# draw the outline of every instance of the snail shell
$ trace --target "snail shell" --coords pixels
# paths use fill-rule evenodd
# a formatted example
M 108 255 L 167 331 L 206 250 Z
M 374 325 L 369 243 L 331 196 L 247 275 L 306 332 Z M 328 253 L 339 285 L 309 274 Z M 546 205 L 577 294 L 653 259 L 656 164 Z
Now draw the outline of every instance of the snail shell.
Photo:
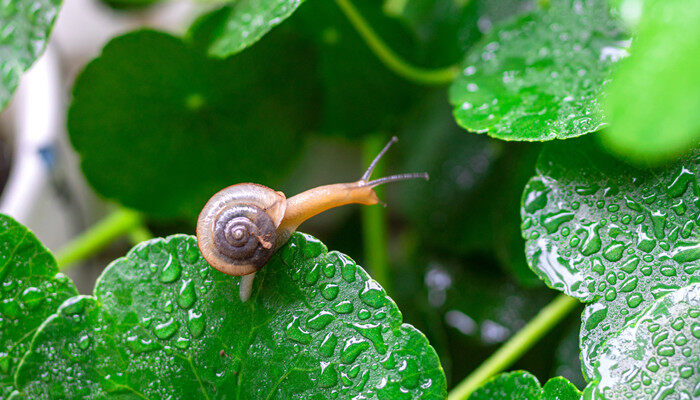
M 258 184 L 246 183 L 230 186 L 216 193 L 205 205 L 198 218 L 197 229 L 198 246 L 205 259 L 217 270 L 230 275 L 247 275 L 255 272 L 264 266 L 278 247 L 276 231 L 285 213 L 287 203 L 284 194 Z

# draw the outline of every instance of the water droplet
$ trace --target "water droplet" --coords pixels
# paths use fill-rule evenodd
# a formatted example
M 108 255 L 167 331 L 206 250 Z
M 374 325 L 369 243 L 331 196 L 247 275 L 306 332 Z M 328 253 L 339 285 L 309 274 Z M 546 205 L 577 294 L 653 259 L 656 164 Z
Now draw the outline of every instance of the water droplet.
M 338 339 L 335 334 L 331 332 L 326 335 L 319 347 L 319 352 L 324 356 L 329 357 L 333 355 Z
M 168 259 L 163 268 L 159 276 L 160 281 L 164 283 L 168 283 L 172 282 L 176 280 L 180 277 L 181 272 L 181 268 L 179 264 L 172 256 L 173 255 L 168 255 Z
M 365 320 L 370 318 L 371 317 L 371 313 L 366 309 L 361 309 L 358 313 L 358 318 L 361 320 Z
M 340 314 L 347 314 L 353 312 L 354 308 L 352 302 L 348 301 L 342 301 L 337 304 L 333 306 L 333 310 Z
M 324 288 L 321 292 L 322 296 L 327 300 L 334 300 L 337 296 L 339 292 L 339 287 L 337 284 L 329 283 Z
M 4 299 L 0 304 L 0 312 L 6 317 L 13 320 L 17 318 L 20 313 L 20 306 L 15 299 Z
M 285 331 L 288 337 L 292 340 L 299 343 L 304 344 L 310 344 L 312 337 L 310 333 L 303 330 L 300 325 L 300 320 L 298 316 L 293 316 L 291 322 L 287 326 Z
M 526 211 L 531 214 L 545 207 L 547 203 L 547 196 L 548 190 L 542 181 L 534 180 L 536 181 L 531 181 L 525 189 L 523 206 Z
M 178 338 L 175 342 L 175 346 L 178 348 L 183 350 L 188 348 L 189 347 L 190 339 L 185 337 L 178 337 Z
M 689 242 L 685 243 L 680 241 L 672 252 L 672 256 L 673 260 L 679 263 L 693 262 L 700 259 L 700 242 Z
M 658 355 L 663 356 L 671 356 L 675 354 L 675 350 L 674 346 L 670 345 L 662 345 L 658 347 L 657 351 Z
M 305 284 L 309 286 L 314 285 L 317 283 L 320 277 L 320 266 L 317 262 L 305 275 Z
M 628 295 L 626 299 L 627 303 L 630 308 L 636 308 L 643 301 L 643 297 L 639 294 L 635 293 Z
M 564 210 L 560 211 L 541 215 L 541 222 L 549 234 L 552 234 L 558 231 L 559 227 L 564 223 L 570 221 L 574 218 L 575 214 L 571 212 Z
M 327 311 L 319 311 L 316 315 L 310 318 L 307 322 L 307 326 L 312 329 L 316 330 L 320 330 L 324 329 L 332 322 L 336 319 L 334 315 Z
M 614 241 L 604 249 L 603 253 L 603 257 L 612 262 L 620 260 L 626 247 L 624 243 L 618 241 Z
M 630 292 L 636 289 L 638 284 L 638 278 L 635 276 L 631 276 L 624 282 L 622 284 L 620 288 L 620 291 L 625 292 Z
M 382 333 L 381 327 L 377 324 L 362 324 L 356 323 L 352 325 L 362 336 L 371 341 L 374 346 L 376 351 L 380 354 L 385 354 L 387 349 Z
M 192 279 L 184 279 L 180 288 L 177 295 L 177 302 L 180 307 L 184 309 L 189 309 L 194 304 L 196 300 L 196 296 L 193 281 Z
M 369 279 L 371 280 L 366 281 L 363 288 L 359 294 L 360 299 L 366 304 L 372 307 L 377 308 L 383 306 L 386 302 L 386 297 L 380 285 L 376 281 Z
M 346 364 L 352 364 L 359 355 L 370 347 L 369 343 L 365 341 L 360 340 L 356 338 L 351 338 L 346 341 L 344 346 L 341 352 L 341 361 Z
M 590 256 L 598 252 L 602 245 L 602 241 L 599 233 L 600 227 L 600 223 L 595 223 L 588 226 L 583 227 L 586 233 L 586 237 L 581 247 L 580 253 L 586 256 Z
M 198 312 L 192 309 L 188 310 L 188 319 L 187 326 L 192 338 L 196 338 L 200 336 L 203 332 L 205 327 L 205 323 L 203 313 Z
M 78 346 L 79 348 L 83 350 L 87 350 L 90 345 L 91 339 L 89 336 L 85 335 L 84 335 L 79 339 Z
M 32 310 L 39 306 L 44 299 L 43 292 L 42 294 L 41 290 L 35 287 L 30 287 L 25 289 L 22 293 L 21 298 L 22 301 L 28 309 Z
M 173 318 L 169 318 L 168 320 L 164 322 L 157 325 L 154 329 L 154 334 L 160 339 L 167 339 L 174 335 L 179 328 L 179 324 Z
M 336 370 L 336 363 L 321 362 L 321 371 L 319 377 L 319 385 L 325 388 L 332 387 L 336 385 L 338 380 L 338 374 Z

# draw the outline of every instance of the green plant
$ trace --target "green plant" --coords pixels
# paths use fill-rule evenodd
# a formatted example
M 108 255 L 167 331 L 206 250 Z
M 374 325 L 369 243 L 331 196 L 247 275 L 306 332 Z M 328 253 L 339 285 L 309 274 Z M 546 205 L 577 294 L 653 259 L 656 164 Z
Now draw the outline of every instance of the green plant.
M 69 139 L 80 157 L 82 171 L 96 192 L 119 205 L 109 216 L 57 253 L 56 261 L 27 228 L 7 216 L 1 216 L 0 398 L 198 398 L 561 399 L 694 398 L 700 396 L 700 119 L 699 40 L 700 4 L 686 0 L 621 0 L 609 5 L 601 0 L 385 0 L 240 0 L 200 16 L 183 37 L 144 28 L 113 39 L 76 79 L 67 120 Z M 380 193 L 393 207 L 363 208 L 361 218 L 337 216 L 331 228 L 308 225 L 332 247 L 358 256 L 369 272 L 306 233 L 295 233 L 258 274 L 251 299 L 243 304 L 236 294 L 240 279 L 217 272 L 202 258 L 193 236 L 172 233 L 192 230 L 195 217 L 212 193 L 235 182 L 257 182 L 289 193 L 317 185 L 320 173 L 346 166 L 342 157 L 355 149 L 366 164 L 394 131 L 401 139 L 396 169 L 429 171 L 431 182 L 406 185 Z M 24 2 L 11 0 L 2 5 L 0 39 L 3 74 L 0 103 L 6 104 L 22 73 L 41 52 L 58 9 L 58 2 L 39 2 L 31 13 Z M 105 269 L 91 295 L 81 295 L 62 273 L 125 234 L 135 246 Z M 150 228 L 168 237 L 151 239 Z

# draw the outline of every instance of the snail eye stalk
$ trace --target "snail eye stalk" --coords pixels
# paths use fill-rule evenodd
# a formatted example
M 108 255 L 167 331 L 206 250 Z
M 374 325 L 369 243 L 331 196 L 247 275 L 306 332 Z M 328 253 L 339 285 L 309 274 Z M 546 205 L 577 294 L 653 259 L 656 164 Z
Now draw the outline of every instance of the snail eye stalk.
M 422 179 L 429 180 L 429 176 L 426 172 L 418 173 L 407 173 L 388 176 L 373 180 L 369 180 L 373 171 L 379 162 L 394 143 L 398 142 L 398 138 L 394 135 L 390 140 L 374 159 L 360 179 L 361 182 L 366 182 L 361 186 L 374 187 L 387 183 L 413 179 Z

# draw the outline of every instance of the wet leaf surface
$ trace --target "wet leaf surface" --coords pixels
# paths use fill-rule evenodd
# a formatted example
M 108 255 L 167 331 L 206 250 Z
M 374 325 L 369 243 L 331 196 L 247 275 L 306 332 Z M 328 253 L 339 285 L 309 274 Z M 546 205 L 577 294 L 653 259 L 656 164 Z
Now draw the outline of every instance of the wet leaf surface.
M 193 40 L 191 45 L 166 33 L 144 30 L 120 36 L 106 45 L 101 55 L 90 63 L 77 79 L 68 118 L 68 126 L 71 142 L 81 158 L 81 167 L 89 183 L 103 196 L 153 216 L 163 218 L 194 218 L 209 197 L 222 188 L 238 182 L 254 182 L 274 187 L 281 180 L 296 158 L 302 143 L 299 133 L 314 126 L 315 114 L 313 107 L 316 93 L 313 74 L 313 56 L 306 44 L 296 36 L 279 30 L 267 36 L 254 47 L 226 60 L 210 59 L 201 51 L 201 43 Z
M 581 394 L 575 386 L 565 379 L 561 377 L 556 377 L 548 380 L 542 388 L 536 377 L 525 371 L 512 371 L 514 372 L 503 373 L 495 377 L 488 381 L 478 389 L 472 393 L 468 400 L 490 400 L 494 399 L 507 400 L 580 400 Z
M 594 382 L 585 390 L 594 394 L 590 398 L 613 400 L 635 398 L 662 398 L 671 400 L 694 399 L 700 396 L 700 302 L 700 283 L 696 283 L 674 291 L 652 303 L 646 311 L 627 323 L 625 327 L 606 341 L 595 366 Z
M 19 83 L 21 74 L 28 69 L 41 54 L 47 42 L 61 4 L 61 0 L 38 0 L 34 1 L 16 0 L 5 0 L 0 7 L 0 26 L 2 31 L 0 35 L 0 111 L 6 106 Z
M 55 259 L 49 252 L 28 229 L 8 216 L 0 214 L 0 280 L 2 284 L 0 291 L 0 372 L 0 398 L 5 399 L 14 391 L 14 375 L 21 359 L 28 350 L 32 336 L 39 326 L 47 317 L 55 312 L 64 300 L 78 294 L 75 286 L 65 275 L 59 274 Z
M 441 399 L 446 396 L 445 378 L 437 356 L 425 337 L 411 325 L 403 324 L 399 310 L 382 288 L 348 257 L 340 253 L 328 251 L 322 243 L 307 235 L 297 233 L 256 276 L 252 297 L 247 303 L 241 303 L 238 297 L 239 278 L 222 274 L 210 267 L 200 254 L 194 237 L 181 235 L 144 242 L 110 265 L 99 280 L 93 297 L 76 297 L 65 303 L 57 315 L 44 325 L 32 343 L 33 351 L 23 362 L 17 380 L 26 398 L 78 398 L 86 394 L 155 398 L 256 398 L 325 399 L 328 395 L 346 398 L 358 396 L 395 399 L 412 398 Z
M 305 0 L 238 0 L 224 7 L 225 21 L 209 48 L 209 54 L 220 57 L 227 57 L 241 51 L 259 40 L 272 29 L 292 15 L 297 8 L 302 4 Z
M 462 70 L 450 88 L 450 101 L 454 108 L 454 115 L 459 125 L 468 130 L 488 134 L 493 137 L 506 140 L 540 141 L 573 137 L 597 130 L 605 123 L 599 99 L 608 81 L 611 68 L 615 61 L 624 55 L 624 36 L 618 24 L 608 13 L 606 2 L 601 0 L 552 0 L 547 7 L 541 8 L 498 26 L 471 49 L 462 65 Z
M 603 153 L 594 143 L 592 137 L 577 140 L 547 144 L 539 158 L 536 175 L 529 182 L 523 194 L 522 223 L 528 261 L 533 269 L 547 285 L 589 303 L 582 316 L 581 344 L 584 375 L 590 377 L 602 342 L 657 299 L 671 291 L 698 281 L 700 198 L 698 171 L 700 148 L 696 148 L 693 153 L 661 169 L 651 170 L 634 169 Z

